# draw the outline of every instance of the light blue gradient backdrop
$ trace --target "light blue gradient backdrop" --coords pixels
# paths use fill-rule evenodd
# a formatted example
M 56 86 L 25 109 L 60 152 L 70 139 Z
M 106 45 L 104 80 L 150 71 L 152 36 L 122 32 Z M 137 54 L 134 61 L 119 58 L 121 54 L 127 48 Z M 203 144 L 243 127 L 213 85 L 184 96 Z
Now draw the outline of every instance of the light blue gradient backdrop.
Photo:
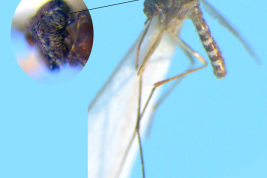
M 219 80 L 214 77 L 210 66 L 185 78 L 177 88 L 165 101 L 157 111 L 150 138 L 144 141 L 143 145 L 147 177 L 213 178 L 236 177 L 248 178 L 253 177 L 267 177 L 266 167 L 267 163 L 267 65 L 266 59 L 267 21 L 267 3 L 263 0 L 252 1 L 248 0 L 236 0 L 210 1 L 242 35 L 252 47 L 262 62 L 261 66 L 256 64 L 236 38 L 206 13 L 205 17 L 210 27 L 214 37 L 223 53 L 228 71 L 226 78 Z M 23 72 L 17 63 L 12 50 L 10 34 L 12 17 L 20 0 L 8 1 L 1 10 L 1 75 L 0 150 L 0 176 L 5 178 L 22 177 L 32 178 L 87 177 L 87 107 L 107 79 L 128 50 L 144 27 L 145 17 L 142 11 L 143 7 L 143 1 L 95 10 L 91 11 L 95 33 L 93 49 L 89 60 L 82 72 L 68 82 L 58 85 L 46 85 L 34 81 Z M 182 31 L 181 37 L 199 53 L 207 57 L 198 37 L 190 21 L 187 21 Z M 169 77 L 179 73 L 188 66 L 188 62 L 181 52 L 177 49 L 169 75 Z M 117 0 L 84 1 L 91 8 L 122 2 Z M 136 160 L 132 177 L 141 177 L 140 159 Z

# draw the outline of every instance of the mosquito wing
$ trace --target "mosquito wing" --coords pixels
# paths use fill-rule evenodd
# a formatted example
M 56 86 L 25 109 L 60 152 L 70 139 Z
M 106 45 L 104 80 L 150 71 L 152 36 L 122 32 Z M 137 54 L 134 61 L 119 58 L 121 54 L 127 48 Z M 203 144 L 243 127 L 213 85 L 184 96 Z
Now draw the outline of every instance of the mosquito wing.
M 255 61 L 257 63 L 259 63 L 260 62 L 258 58 L 249 45 L 237 30 L 230 24 L 227 21 L 218 11 L 207 2 L 205 0 L 201 0 L 202 4 L 203 4 L 205 9 L 213 16 L 217 19 L 218 19 L 219 23 L 222 25 L 232 33 L 240 42 L 248 52 Z
M 131 48 L 107 82 L 90 105 L 88 111 L 88 177 L 93 178 L 111 178 L 115 177 L 127 147 L 134 132 L 137 118 L 139 77 L 137 77 L 136 64 L 136 55 L 139 42 L 144 32 L 142 32 L 140 36 Z M 175 45 L 169 37 L 165 34 L 159 46 L 151 58 L 143 74 L 141 105 L 141 109 L 143 108 L 148 98 L 154 83 L 160 80 L 164 79 L 169 67 L 172 56 L 174 51 Z M 153 18 L 151 26 L 142 44 L 140 51 L 140 58 L 141 60 L 153 40 L 158 33 L 158 18 Z M 131 147 L 121 172 L 120 177 L 128 177 L 136 154 L 138 149 L 138 143 L 136 138 Z M 141 126 L 141 135 L 145 131 L 153 105 L 154 105 L 160 90 L 156 90 L 150 102 L 142 119 Z

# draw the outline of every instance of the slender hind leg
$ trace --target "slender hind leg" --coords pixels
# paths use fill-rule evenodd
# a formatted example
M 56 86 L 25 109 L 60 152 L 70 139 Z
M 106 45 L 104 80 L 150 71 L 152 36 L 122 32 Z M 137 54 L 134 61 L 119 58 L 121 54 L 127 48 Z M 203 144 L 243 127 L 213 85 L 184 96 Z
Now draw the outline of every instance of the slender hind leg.
M 152 111 L 150 118 L 149 117 L 148 127 L 146 133 L 146 137 L 147 139 L 150 135 L 154 117 L 155 113 L 158 108 L 162 103 L 176 87 L 181 82 L 184 77 L 180 77 L 182 78 L 178 78 L 177 81 L 174 82 L 162 96 L 153 107 L 151 113 Z M 195 63 L 195 62 L 192 56 L 189 52 L 182 48 L 181 49 L 189 60 L 190 61 L 190 65 L 186 71 L 186 72 L 192 69 Z
M 176 79 L 178 79 L 163 95 L 156 104 L 153 109 L 152 114 L 149 121 L 149 124 L 147 132 L 147 137 L 150 132 L 151 126 L 153 119 L 154 113 L 158 107 L 168 95 L 179 83 L 183 78 L 186 75 L 193 72 L 201 69 L 207 66 L 207 63 L 201 55 L 194 51 L 184 42 L 178 37 L 175 36 L 175 40 L 176 44 L 182 48 L 183 52 L 187 55 L 190 60 L 191 64 L 186 72 L 183 73 L 174 77 L 161 81 L 156 83 L 151 91 L 150 95 L 141 114 L 141 119 L 149 102 L 156 88 L 157 87 L 163 85 L 163 84 L 173 80 Z M 195 56 L 198 60 L 204 64 L 204 65 L 195 69 L 192 69 L 195 63 L 192 57 L 193 56 Z
M 149 98 L 147 100 L 143 110 L 142 110 L 141 114 L 139 114 L 141 103 L 141 85 L 142 85 L 141 80 L 140 78 L 139 87 L 140 85 L 139 92 L 138 112 L 136 128 L 133 134 L 125 153 L 116 177 L 118 177 L 126 158 L 133 141 L 136 133 L 137 133 L 139 138 L 138 139 L 139 144 L 140 154 L 141 159 L 142 167 L 143 178 L 145 177 L 144 166 L 144 162 L 143 158 L 142 149 L 139 131 L 140 122 L 144 113 L 151 98 L 156 88 L 157 87 L 161 85 L 177 78 L 179 78 L 188 74 L 194 72 L 203 68 L 207 66 L 207 63 L 201 55 L 194 51 L 185 43 L 177 37 L 175 35 L 174 39 L 178 46 L 179 46 L 184 50 L 191 55 L 196 57 L 196 58 L 205 65 L 202 66 L 194 69 L 188 70 L 188 71 L 174 77 L 161 81 L 156 83 L 151 91 Z
M 122 169 L 126 159 L 131 146 L 134 140 L 136 134 L 137 134 L 139 147 L 140 152 L 140 156 L 142 168 L 142 172 L 143 178 L 145 178 L 144 162 L 143 155 L 141 140 L 140 133 L 140 123 L 142 115 L 140 112 L 141 112 L 141 100 L 142 82 L 142 76 L 143 75 L 139 76 L 139 91 L 138 102 L 137 117 L 135 129 L 130 140 L 130 141 L 124 154 L 118 170 L 117 171 L 115 178 L 118 178 Z
M 184 76 L 190 73 L 192 73 L 203 68 L 207 66 L 207 62 L 205 60 L 201 55 L 194 51 L 184 42 L 178 37 L 177 36 L 173 36 L 173 38 L 177 45 L 179 46 L 185 51 L 189 54 L 195 57 L 202 63 L 203 63 L 203 66 L 193 69 L 191 69 L 181 74 L 165 80 L 155 83 L 153 89 L 152 89 L 149 97 L 147 100 L 143 110 L 142 111 L 140 115 L 141 99 L 141 86 L 142 84 L 141 79 L 142 75 L 140 75 L 139 89 L 139 93 L 138 110 L 136 128 L 125 152 L 119 168 L 116 175 L 116 178 L 118 177 L 120 173 L 127 156 L 136 134 L 138 135 L 138 141 L 139 145 L 140 153 L 142 168 L 143 178 L 145 178 L 144 162 L 143 158 L 142 147 L 141 143 L 139 130 L 140 122 L 149 102 L 156 88 L 157 87 L 163 85 L 163 84 L 173 80 Z M 139 70 L 139 74 L 143 74 L 142 73 L 146 64 L 158 46 L 160 42 L 165 31 L 166 30 L 161 30 L 155 41 L 152 45 L 145 57 L 145 58 Z M 141 41 L 144 38 L 142 37 Z
M 174 41 L 178 44 L 177 45 L 181 47 L 197 59 L 204 65 L 200 67 L 199 67 L 189 70 L 188 71 L 173 77 L 160 81 L 154 84 L 155 88 L 156 87 L 163 85 L 164 83 L 168 83 L 168 82 L 173 80 L 184 76 L 197 71 L 206 67 L 207 66 L 207 62 L 206 61 L 201 55 L 194 51 L 184 42 L 178 37 L 177 36 L 173 36 Z

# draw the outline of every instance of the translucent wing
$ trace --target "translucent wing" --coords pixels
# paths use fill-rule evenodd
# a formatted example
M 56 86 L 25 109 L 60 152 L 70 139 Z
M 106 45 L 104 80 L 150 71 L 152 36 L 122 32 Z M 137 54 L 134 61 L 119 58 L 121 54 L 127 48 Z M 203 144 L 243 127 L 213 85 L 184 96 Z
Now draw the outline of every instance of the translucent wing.
M 115 177 L 127 147 L 134 132 L 137 116 L 138 99 L 139 77 L 137 77 L 136 65 L 136 55 L 137 47 L 143 33 L 143 32 L 131 48 L 107 82 L 90 105 L 88 111 L 88 177 L 93 178 L 98 178 Z M 164 79 L 169 67 L 172 56 L 174 51 L 175 45 L 167 35 L 165 34 L 159 46 L 149 61 L 143 74 L 141 108 L 143 108 L 147 100 L 153 86 L 153 84 L 160 80 Z M 151 25 L 142 45 L 140 51 L 140 59 L 142 60 L 144 55 L 152 41 L 153 41 L 158 33 L 158 18 L 153 18 Z M 121 172 L 120 177 L 128 177 L 138 148 L 137 140 L 135 139 L 132 145 Z M 148 123 L 149 117 L 151 114 L 151 110 L 157 99 L 160 90 L 157 89 L 151 100 L 141 121 L 141 135 L 143 134 Z
M 201 0 L 202 3 L 207 11 L 217 19 L 218 19 L 219 23 L 231 32 L 241 43 L 251 56 L 252 57 L 254 58 L 255 62 L 259 63 L 259 60 L 251 48 L 241 35 L 237 32 L 238 31 L 224 19 L 223 16 L 208 3 L 204 0 Z

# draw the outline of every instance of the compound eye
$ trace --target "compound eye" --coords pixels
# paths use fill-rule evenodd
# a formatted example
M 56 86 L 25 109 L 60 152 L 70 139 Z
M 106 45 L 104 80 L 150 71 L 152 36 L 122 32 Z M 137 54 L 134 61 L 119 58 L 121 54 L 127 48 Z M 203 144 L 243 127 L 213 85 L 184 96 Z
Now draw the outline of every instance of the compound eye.
M 48 84 L 56 84 L 64 82 L 76 76 L 83 68 L 88 60 L 92 48 L 93 38 L 93 27 L 88 30 L 83 30 L 79 28 L 78 15 L 69 13 L 88 9 L 82 0 L 70 0 L 66 1 L 60 0 L 55 0 L 45 1 L 45 3 L 38 1 L 34 2 L 22 0 L 17 8 L 12 21 L 11 35 L 13 50 L 18 63 L 25 73 L 33 79 L 40 82 Z M 92 22 L 91 17 L 87 21 L 86 25 L 92 27 Z M 83 20 L 81 27 L 85 27 Z M 77 50 L 81 46 L 85 47 Z M 33 10 L 30 13 L 29 9 Z

